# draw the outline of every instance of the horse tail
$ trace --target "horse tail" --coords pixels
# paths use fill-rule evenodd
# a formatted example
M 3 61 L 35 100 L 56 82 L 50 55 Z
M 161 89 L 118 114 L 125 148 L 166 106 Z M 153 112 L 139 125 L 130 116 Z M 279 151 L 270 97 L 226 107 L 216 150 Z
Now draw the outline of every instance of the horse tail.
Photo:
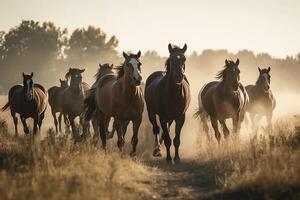
M 88 92 L 88 94 L 86 98 L 84 100 L 84 112 L 85 110 L 84 116 L 85 120 L 89 121 L 90 120 L 91 120 L 94 113 L 96 109 L 95 94 L 96 96 L 96 88 L 91 88 Z
M 10 106 L 9 102 L 7 102 L 6 105 L 1 108 L 2 113 L 3 112 L 7 110 Z

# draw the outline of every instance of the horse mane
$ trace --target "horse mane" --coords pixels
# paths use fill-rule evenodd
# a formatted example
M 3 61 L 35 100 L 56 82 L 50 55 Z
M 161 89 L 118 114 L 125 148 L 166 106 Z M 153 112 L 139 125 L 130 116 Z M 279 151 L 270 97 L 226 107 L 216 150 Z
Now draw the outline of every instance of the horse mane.
M 222 70 L 217 73 L 216 78 L 217 79 L 221 81 L 223 81 L 226 77 L 225 78 L 226 74 L 226 71 L 228 67 L 235 65 L 234 61 L 230 60 L 228 60 L 228 65 L 225 65 L 223 70 Z

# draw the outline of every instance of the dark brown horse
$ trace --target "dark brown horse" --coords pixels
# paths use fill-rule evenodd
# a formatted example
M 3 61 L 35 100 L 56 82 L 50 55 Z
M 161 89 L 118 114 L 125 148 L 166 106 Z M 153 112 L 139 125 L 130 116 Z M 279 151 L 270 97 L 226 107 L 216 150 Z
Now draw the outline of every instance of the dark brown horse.
M 249 112 L 251 118 L 253 130 L 256 128 L 256 123 L 262 116 L 266 116 L 268 125 L 271 131 L 272 126 L 272 122 L 273 110 L 275 109 L 276 105 L 276 101 L 274 96 L 270 88 L 270 81 L 271 77 L 270 74 L 271 68 L 269 67 L 266 69 L 262 69 L 258 68 L 259 72 L 259 76 L 257 81 L 255 85 L 249 85 L 245 87 L 248 93 L 249 97 L 249 103 L 247 107 L 247 112 Z
M 240 82 L 240 71 L 238 67 L 239 63 L 239 58 L 236 62 L 229 60 L 225 60 L 225 66 L 224 70 L 220 71 L 216 77 L 221 81 L 214 81 L 207 84 L 202 88 L 198 97 L 199 105 L 199 109 L 196 114 L 201 116 L 201 120 L 204 124 L 205 130 L 208 131 L 207 121 L 207 117 L 210 116 L 212 126 L 215 132 L 215 136 L 220 144 L 221 135 L 218 128 L 218 121 L 220 122 L 223 128 L 223 133 L 226 138 L 229 134 L 229 130 L 226 125 L 225 120 L 232 117 L 233 125 L 233 132 L 238 133 L 240 129 L 241 122 L 244 118 L 245 111 L 249 98 L 245 89 Z
M 62 115 L 64 118 L 64 123 L 66 124 L 68 123 L 66 117 L 66 115 L 63 115 L 62 104 L 62 99 L 63 91 L 69 86 L 67 80 L 63 80 L 59 79 L 60 81 L 60 87 L 56 86 L 51 87 L 48 91 L 49 98 L 48 100 L 51 107 L 51 111 L 54 121 L 56 132 L 57 133 L 59 128 L 60 133 L 62 131 L 61 128 L 61 123 Z M 56 114 L 57 113 L 59 113 L 58 119 L 57 121 Z
M 90 91 L 92 91 L 96 89 L 97 85 L 97 83 L 101 78 L 102 77 L 108 74 L 111 74 L 115 73 L 117 69 L 113 67 L 113 64 L 110 64 L 106 63 L 104 64 L 99 64 L 99 67 L 97 72 L 95 75 L 96 80 L 92 86 Z M 93 140 L 97 143 L 98 140 L 100 136 L 98 124 L 97 119 L 98 121 L 97 116 L 96 112 L 95 112 L 92 119 L 93 127 L 94 131 L 94 135 Z M 87 105 L 92 105 L 95 100 L 94 100 L 93 96 L 87 95 L 87 99 L 86 97 L 85 102 Z M 107 135 L 107 139 L 111 139 L 113 137 L 115 130 L 115 123 L 111 132 L 107 130 L 106 129 Z M 107 121 L 108 124 L 106 125 L 107 127 L 108 128 L 110 120 Z M 88 107 L 90 109 L 94 109 L 96 108 Z M 94 112 L 92 111 L 85 111 L 88 112 Z
M 84 120 L 82 115 L 81 114 L 83 110 L 84 106 L 84 99 L 86 95 L 86 93 L 89 89 L 89 85 L 86 83 L 82 82 L 82 75 L 81 75 L 85 70 L 86 69 L 70 68 L 68 72 L 66 73 L 65 77 L 67 80 L 70 79 L 70 86 L 66 89 L 63 91 L 62 100 L 62 104 L 63 114 L 66 114 L 70 123 L 72 130 L 72 135 L 74 140 L 77 141 L 79 138 L 80 140 L 78 131 L 75 126 L 75 118 L 78 117 L 80 118 L 80 123 L 82 127 L 84 134 L 84 138 L 89 132 L 89 122 Z
M 134 156 L 136 152 L 136 148 L 138 141 L 138 133 L 142 118 L 144 104 L 142 91 L 140 87 L 142 77 L 141 76 L 141 64 L 139 60 L 141 53 L 140 51 L 136 54 L 132 54 L 128 55 L 123 52 L 125 60 L 122 66 L 118 69 L 116 73 L 110 73 L 100 78 L 95 89 L 91 90 L 87 99 L 85 102 L 85 110 L 87 111 L 85 114 L 86 120 L 90 120 L 96 112 L 100 130 L 100 135 L 102 142 L 102 147 L 106 149 L 106 137 L 108 122 L 112 116 L 114 118 L 118 136 L 118 146 L 121 152 L 125 142 L 125 136 L 129 122 L 132 121 L 133 125 L 133 135 L 131 140 L 132 146 L 132 150 L 131 155 Z M 89 101 L 88 99 L 94 99 L 94 101 Z
M 182 49 L 176 46 L 169 44 L 168 47 L 170 55 L 166 62 L 166 72 L 162 71 L 158 71 L 151 74 L 146 81 L 145 92 L 145 97 L 149 119 L 152 124 L 155 137 L 155 144 L 153 156 L 161 156 L 160 150 L 159 133 L 159 127 L 156 121 L 156 115 L 158 115 L 163 132 L 162 136 L 167 152 L 166 159 L 169 163 L 172 159 L 170 153 L 171 139 L 169 133 L 169 128 L 173 121 L 176 121 L 175 132 L 175 137 L 173 141 L 175 148 L 175 154 L 174 161 L 180 161 L 179 151 L 181 130 L 184 124 L 185 118 L 185 113 L 190 103 L 190 91 L 189 84 L 184 74 L 185 70 L 185 63 L 186 59 L 184 54 L 187 49 L 186 43 Z
M 34 73 L 28 74 L 23 74 L 23 86 L 19 85 L 14 86 L 9 90 L 8 99 L 8 103 L 1 110 L 4 111 L 10 108 L 12 117 L 14 122 L 16 136 L 18 135 L 18 131 L 17 126 L 18 120 L 16 116 L 16 113 L 20 115 L 20 118 L 23 125 L 25 134 L 29 134 L 29 130 L 26 123 L 26 118 L 33 118 L 34 120 L 33 133 L 36 134 L 37 128 L 41 129 L 42 124 L 47 106 L 47 93 L 44 87 L 39 84 L 33 82 L 32 78 Z

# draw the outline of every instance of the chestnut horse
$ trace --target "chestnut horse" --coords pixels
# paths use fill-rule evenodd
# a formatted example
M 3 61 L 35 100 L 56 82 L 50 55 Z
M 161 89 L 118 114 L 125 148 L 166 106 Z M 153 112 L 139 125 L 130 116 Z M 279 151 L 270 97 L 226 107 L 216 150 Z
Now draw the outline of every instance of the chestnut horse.
M 256 124 L 262 116 L 266 116 L 268 125 L 268 127 L 271 131 L 272 126 L 272 122 L 273 110 L 275 109 L 276 105 L 276 101 L 274 96 L 270 88 L 270 80 L 271 78 L 270 74 L 271 68 L 269 67 L 266 69 L 262 69 L 258 68 L 259 74 L 258 80 L 257 80 L 255 85 L 249 85 L 245 87 L 248 93 L 249 97 L 249 104 L 247 107 L 247 112 L 249 112 L 252 123 L 252 125 L 253 131 L 256 127 Z
M 63 80 L 59 79 L 60 83 L 60 87 L 56 86 L 54 86 L 49 89 L 48 90 L 49 99 L 48 99 L 50 107 L 51 107 L 51 111 L 54 121 L 56 133 L 57 133 L 59 129 L 59 132 L 63 131 L 61 129 L 61 123 L 62 115 L 64 118 L 64 123 L 66 124 L 68 123 L 66 117 L 66 115 L 63 115 L 62 108 L 62 99 L 63 91 L 67 88 L 69 87 L 68 82 L 67 80 Z M 58 119 L 57 121 L 56 114 L 57 113 L 59 113 Z
M 23 86 L 19 85 L 14 86 L 9 90 L 8 99 L 8 103 L 1 110 L 4 111 L 10 108 L 12 118 L 13 118 L 15 129 L 15 135 L 18 136 L 18 127 L 17 129 L 18 120 L 16 116 L 16 113 L 20 115 L 21 122 L 22 122 L 25 134 L 29 134 L 29 130 L 27 126 L 26 119 L 29 118 L 34 118 L 33 134 L 36 134 L 37 128 L 41 129 L 42 124 L 47 106 L 47 93 L 44 87 L 39 84 L 33 82 L 32 78 L 34 73 L 28 74 L 23 74 Z
M 127 55 L 124 51 L 123 54 L 125 60 L 122 66 L 116 72 L 105 75 L 100 78 L 95 89 L 91 90 L 87 99 L 94 99 L 94 101 L 85 101 L 85 111 L 86 109 L 85 118 L 89 121 L 96 112 L 100 130 L 100 135 L 102 142 L 102 147 L 106 150 L 106 137 L 108 122 L 112 116 L 114 117 L 116 129 L 117 129 L 118 140 L 117 145 L 121 152 L 125 143 L 125 136 L 129 122 L 132 121 L 133 125 L 133 135 L 131 141 L 132 147 L 131 156 L 136 155 L 136 148 L 138 141 L 138 133 L 142 118 L 144 106 L 143 95 L 140 86 L 142 78 L 141 75 L 141 64 L 139 60 L 141 53 L 140 51 L 136 54 Z
M 223 128 L 223 133 L 226 138 L 229 134 L 229 130 L 226 125 L 225 120 L 232 117 L 233 125 L 233 132 L 237 133 L 239 132 L 241 123 L 244 118 L 246 107 L 249 101 L 249 98 L 245 89 L 240 82 L 240 71 L 238 67 L 239 63 L 239 58 L 236 62 L 225 59 L 225 65 L 224 70 L 220 71 L 216 77 L 221 81 L 213 81 L 207 84 L 202 88 L 198 97 L 199 105 L 199 110 L 194 114 L 200 116 L 201 120 L 204 124 L 205 131 L 208 131 L 207 120 L 208 116 L 210 116 L 212 126 L 214 130 L 216 139 L 220 144 L 221 135 L 218 128 L 218 121 L 220 122 Z
M 85 70 L 86 69 L 70 68 L 68 72 L 66 73 L 65 78 L 68 80 L 70 77 L 70 86 L 63 91 L 62 100 L 62 104 L 63 114 L 67 115 L 69 121 L 71 126 L 73 139 L 76 141 L 85 137 L 86 137 L 89 131 L 89 122 L 84 120 L 81 114 L 83 110 L 84 106 L 84 99 L 86 95 L 86 93 L 89 89 L 89 85 L 86 83 L 82 82 L 82 75 L 81 75 Z M 75 121 L 74 121 L 76 117 L 80 117 L 80 123 L 83 129 L 84 135 L 81 135 L 84 137 L 79 138 L 79 134 L 78 131 L 75 126 Z
M 169 133 L 169 128 L 173 121 L 176 121 L 175 132 L 175 137 L 173 141 L 175 148 L 175 155 L 174 160 L 175 162 L 180 161 L 179 151 L 180 141 L 180 133 L 185 121 L 185 113 L 190 103 L 190 86 L 184 74 L 185 70 L 185 63 L 186 59 L 184 54 L 187 49 L 186 43 L 182 49 L 176 46 L 169 44 L 168 47 L 170 55 L 166 62 L 166 72 L 158 71 L 151 74 L 146 81 L 145 90 L 145 98 L 149 119 L 153 127 L 153 132 L 155 136 L 155 148 L 153 152 L 153 156 L 161 156 L 160 150 L 159 133 L 159 127 L 156 121 L 156 115 L 158 115 L 163 132 L 162 136 L 167 152 L 166 159 L 169 163 L 172 159 L 170 153 L 171 139 Z

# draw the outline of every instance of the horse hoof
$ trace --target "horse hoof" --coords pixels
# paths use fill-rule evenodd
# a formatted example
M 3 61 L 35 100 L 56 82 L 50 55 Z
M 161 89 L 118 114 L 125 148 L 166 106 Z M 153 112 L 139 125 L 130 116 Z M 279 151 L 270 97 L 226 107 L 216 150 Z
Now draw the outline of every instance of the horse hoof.
M 178 158 L 174 158 L 174 162 L 177 164 L 181 163 L 181 161 L 179 157 Z
M 106 137 L 107 141 L 108 140 L 113 138 L 113 135 L 111 134 L 107 134 Z
M 130 155 L 132 157 L 136 157 L 136 152 L 131 152 Z
M 161 157 L 162 155 L 159 148 L 155 149 L 153 152 L 153 156 L 156 157 Z
M 173 163 L 172 162 L 172 159 L 170 158 L 166 158 L 166 162 L 169 164 Z

